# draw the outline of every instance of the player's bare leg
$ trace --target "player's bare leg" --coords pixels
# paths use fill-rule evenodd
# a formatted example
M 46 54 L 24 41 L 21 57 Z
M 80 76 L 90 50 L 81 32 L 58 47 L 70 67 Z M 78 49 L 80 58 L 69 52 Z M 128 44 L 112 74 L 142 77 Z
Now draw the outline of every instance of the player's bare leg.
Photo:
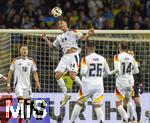
M 55 75 L 55 77 L 57 81 L 59 86 L 64 94 L 64 98 L 61 104 L 61 107 L 63 107 L 71 97 L 71 95 L 67 93 L 67 89 L 64 81 L 62 78 L 63 73 L 58 71 L 57 71 Z
M 141 109 L 140 98 L 138 97 L 134 97 L 133 99 L 135 103 L 136 107 L 137 119 L 137 123 L 141 123 Z

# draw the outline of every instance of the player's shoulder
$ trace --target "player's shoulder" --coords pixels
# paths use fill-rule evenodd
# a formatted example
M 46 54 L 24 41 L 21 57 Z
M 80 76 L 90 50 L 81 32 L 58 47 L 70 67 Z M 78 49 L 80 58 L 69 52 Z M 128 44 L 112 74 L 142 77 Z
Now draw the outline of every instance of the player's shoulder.
M 79 32 L 77 29 L 69 29 L 68 31 L 76 33 Z
M 22 58 L 20 56 L 13 59 L 19 60 Z
M 115 56 L 119 58 L 124 57 L 132 57 L 132 58 L 134 57 L 126 52 L 123 52 Z
M 87 56 L 86 55 L 87 59 L 100 60 L 105 60 L 105 59 L 102 55 L 95 53 L 91 53 L 91 54 Z
M 120 58 L 121 54 L 116 54 L 115 56 L 114 54 L 114 59 L 115 61 L 119 61 L 119 56 Z
M 34 62 L 36 61 L 31 57 L 27 57 L 28 60 Z
M 64 34 L 59 34 L 56 38 L 56 40 L 59 40 L 62 36 Z
M 126 52 L 126 56 L 130 57 L 131 59 L 135 60 L 135 59 L 131 54 L 127 53 Z
M 86 57 L 87 58 L 85 55 L 83 58 L 82 56 L 81 63 L 83 65 L 87 63 Z
M 12 63 L 13 64 L 17 61 L 21 59 L 21 57 L 15 57 L 17 58 L 13 58 Z
M 27 57 L 27 59 L 31 60 L 35 60 L 31 57 Z
M 82 32 L 78 31 L 80 30 L 74 29 L 69 29 L 68 32 L 69 30 L 71 34 L 72 33 L 76 35 L 82 35 Z

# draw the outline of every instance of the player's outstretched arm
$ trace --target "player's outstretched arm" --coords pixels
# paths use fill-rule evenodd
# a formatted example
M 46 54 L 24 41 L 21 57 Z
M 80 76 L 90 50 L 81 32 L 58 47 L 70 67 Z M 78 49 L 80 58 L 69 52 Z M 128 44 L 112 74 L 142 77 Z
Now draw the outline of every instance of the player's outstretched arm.
M 49 40 L 45 33 L 42 33 L 42 37 L 44 40 L 44 42 L 45 40 L 47 44 L 50 48 L 53 47 L 53 43 Z
M 91 35 L 95 33 L 94 28 L 90 28 L 92 29 L 89 29 L 86 35 L 81 36 L 80 40 L 85 41 L 87 41 L 90 36 Z
M 41 90 L 41 86 L 39 80 L 39 79 L 37 71 L 35 71 L 33 72 L 33 76 L 34 78 L 36 83 L 35 84 L 35 88 L 39 90 L 40 91 Z
M 106 72 L 106 75 L 111 75 L 116 73 L 120 70 L 116 69 L 113 70 L 111 72 L 110 69 L 106 60 L 105 61 L 104 68 Z

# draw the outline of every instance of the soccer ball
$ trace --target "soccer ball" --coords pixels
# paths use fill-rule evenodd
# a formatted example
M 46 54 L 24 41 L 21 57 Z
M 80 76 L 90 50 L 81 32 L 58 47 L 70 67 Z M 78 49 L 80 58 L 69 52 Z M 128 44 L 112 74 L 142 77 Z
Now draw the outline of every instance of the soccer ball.
M 51 10 L 51 14 L 55 17 L 58 17 L 62 15 L 62 11 L 61 8 L 57 7 L 55 7 Z

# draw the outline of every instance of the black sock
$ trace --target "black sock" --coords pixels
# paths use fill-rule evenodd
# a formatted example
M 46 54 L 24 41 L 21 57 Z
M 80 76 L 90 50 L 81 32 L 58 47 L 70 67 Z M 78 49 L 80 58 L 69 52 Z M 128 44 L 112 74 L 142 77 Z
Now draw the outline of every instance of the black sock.
M 137 117 L 137 121 L 140 121 L 141 119 L 141 106 L 140 105 L 136 105 L 136 109 Z
M 126 112 L 127 112 L 127 106 L 125 104 L 123 107 Z M 123 118 L 123 122 L 127 122 L 124 120 Z
M 127 106 L 123 105 L 125 106 L 123 106 L 125 111 L 127 112 Z

